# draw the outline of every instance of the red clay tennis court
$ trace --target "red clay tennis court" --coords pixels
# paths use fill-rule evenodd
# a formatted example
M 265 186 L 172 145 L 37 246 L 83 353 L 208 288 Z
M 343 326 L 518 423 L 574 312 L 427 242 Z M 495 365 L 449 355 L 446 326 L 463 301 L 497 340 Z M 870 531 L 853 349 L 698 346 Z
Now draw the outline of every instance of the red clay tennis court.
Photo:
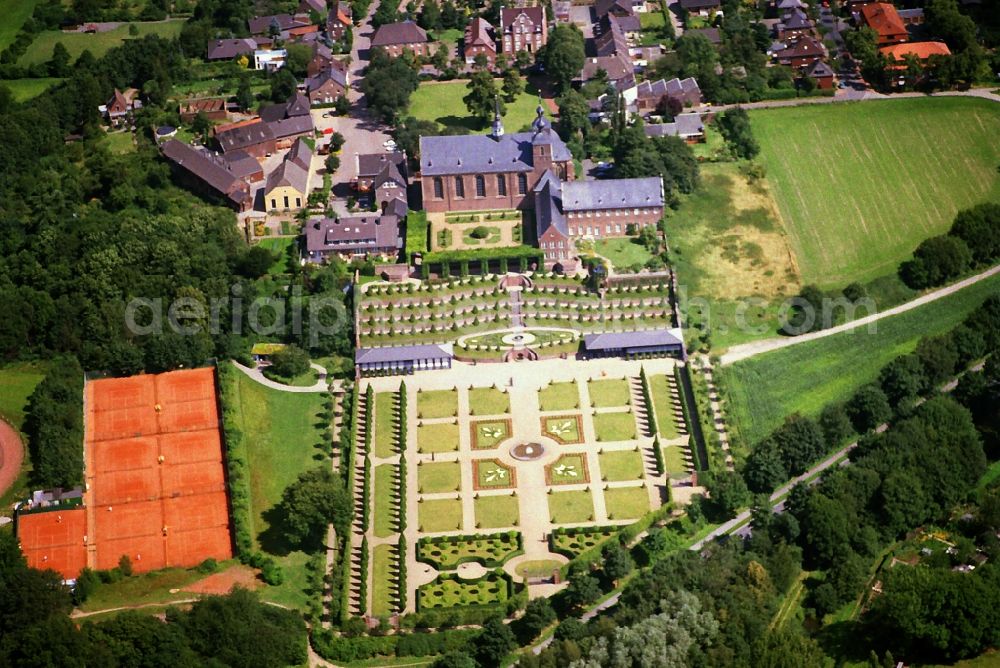
M 105 379 L 89 382 L 85 389 L 86 423 L 85 455 L 88 485 L 85 499 L 92 528 L 88 541 L 96 548 L 93 567 L 100 569 L 114 568 L 122 555 L 128 555 L 136 571 L 148 571 L 170 566 L 191 567 L 208 558 L 229 559 L 232 551 L 213 369 L 197 369 L 119 379 Z
M 29 566 L 40 569 L 52 569 L 62 574 L 66 579 L 74 579 L 87 564 L 85 539 L 86 535 L 86 511 L 82 508 L 74 508 L 32 513 L 19 515 L 17 522 L 18 536 Z

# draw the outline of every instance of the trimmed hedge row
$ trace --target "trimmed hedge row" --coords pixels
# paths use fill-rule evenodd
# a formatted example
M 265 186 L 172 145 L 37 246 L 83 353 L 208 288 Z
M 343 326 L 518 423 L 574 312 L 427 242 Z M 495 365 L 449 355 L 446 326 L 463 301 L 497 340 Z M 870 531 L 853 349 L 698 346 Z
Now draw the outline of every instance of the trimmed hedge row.
M 661 446 L 659 442 L 658 437 L 654 437 L 654 440 L 652 446 L 654 449 L 654 461 L 656 470 L 658 475 L 664 475 L 666 471 L 665 463 Z
M 367 597 L 369 562 L 369 553 L 367 539 L 368 538 L 364 537 L 361 544 L 360 565 L 360 569 L 361 575 L 358 589 L 359 597 L 358 609 L 360 614 L 363 615 L 367 612 Z
M 236 372 L 230 363 L 215 367 L 222 398 L 222 420 L 228 482 L 233 525 L 236 555 L 244 562 L 249 559 L 252 551 L 252 535 L 250 526 L 251 508 L 249 481 L 249 470 L 246 458 L 242 432 L 238 429 L 233 407 L 239 404 L 236 395 Z
M 341 468 L 345 473 L 344 478 L 346 482 L 349 498 L 354 499 L 354 481 L 353 468 L 357 446 L 356 417 L 359 409 L 360 399 L 360 386 L 356 383 L 351 390 L 351 400 L 350 417 L 345 424 L 346 428 L 341 430 Z M 341 594 L 339 604 L 339 616 L 342 622 L 346 621 L 349 615 L 350 586 L 351 582 L 350 574 L 344 572 L 344 564 L 350 564 L 352 557 L 352 546 L 349 536 L 340 537 L 344 546 L 343 551 L 343 556 L 335 566 L 339 571 Z M 337 617 L 331 614 L 332 619 Z
M 650 434 L 654 435 L 658 434 L 658 430 L 656 418 L 654 412 L 651 392 L 647 375 L 643 366 L 640 367 L 640 377 L 643 400 L 646 406 L 647 418 L 647 422 Z
M 312 642 L 314 650 L 326 660 L 343 664 L 370 659 L 381 656 L 412 657 L 432 656 L 467 648 L 472 640 L 479 634 L 479 629 L 457 629 L 431 633 L 422 632 L 381 636 L 363 636 L 351 637 L 339 636 L 327 629 L 318 629 L 313 631 Z
M 461 620 L 459 624 L 464 625 L 481 624 L 487 619 L 495 615 L 499 612 L 505 616 L 509 616 L 526 604 L 528 598 L 527 587 L 522 584 L 514 582 L 513 578 L 498 567 L 477 578 L 464 578 L 455 573 L 440 574 L 435 580 L 417 589 L 416 609 L 425 613 L 431 611 L 446 611 L 458 614 Z M 423 610 L 421 589 L 432 586 L 436 583 L 447 581 L 452 581 L 467 585 L 472 585 L 492 578 L 505 584 L 507 588 L 507 600 L 492 603 L 434 607 Z
M 439 570 L 445 570 L 455 568 L 464 563 L 475 562 L 480 562 L 487 568 L 496 568 L 501 566 L 512 558 L 524 553 L 523 537 L 520 531 L 513 530 L 504 533 L 471 535 L 424 537 L 420 539 L 417 545 L 417 557 L 419 561 L 430 564 Z M 509 549 L 501 559 L 484 558 L 476 555 L 470 555 L 447 561 L 429 555 L 425 552 L 432 547 L 462 543 L 475 543 L 478 542 L 499 542 L 501 547 L 509 546 Z
M 401 612 L 405 610 L 407 603 L 407 573 L 406 569 L 407 545 L 405 537 L 401 534 L 398 542 L 397 551 L 398 566 L 397 583 L 397 609 Z

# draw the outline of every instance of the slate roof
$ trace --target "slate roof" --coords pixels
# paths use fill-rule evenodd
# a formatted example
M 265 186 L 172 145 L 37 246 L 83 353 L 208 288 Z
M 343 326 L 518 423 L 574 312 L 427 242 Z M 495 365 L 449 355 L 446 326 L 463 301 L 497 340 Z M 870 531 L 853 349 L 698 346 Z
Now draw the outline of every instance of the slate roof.
M 307 115 L 305 116 L 297 116 L 276 121 L 267 124 L 275 139 L 299 135 L 312 134 L 314 127 L 311 116 Z
M 645 136 L 652 137 L 672 136 L 685 137 L 689 137 L 698 136 L 704 133 L 704 125 L 701 119 L 701 115 L 697 113 L 684 113 L 676 116 L 673 122 L 669 123 L 644 125 Z
M 569 237 L 564 214 L 562 210 L 561 195 L 563 185 L 557 176 L 550 170 L 546 170 L 534 188 L 534 200 L 537 237 L 541 238 L 543 234 L 553 227 L 564 237 Z
M 320 14 L 324 14 L 327 10 L 326 0 L 300 0 L 299 8 L 298 9 L 303 12 L 314 11 Z
M 245 151 L 237 150 L 226 154 L 224 158 L 228 167 L 229 171 L 239 178 L 248 178 L 254 174 L 262 172 L 262 168 L 259 162 Z
M 264 142 L 276 139 L 270 124 L 258 122 L 237 127 L 218 133 L 216 137 L 224 152 L 243 149 Z
M 332 67 L 320 71 L 316 76 L 307 78 L 305 82 L 306 88 L 308 92 L 312 92 L 320 87 L 328 81 L 331 81 L 346 89 L 347 87 L 347 76 L 345 71 Z
M 248 23 L 249 29 L 251 34 L 257 34 L 266 35 L 270 33 L 272 23 L 276 23 L 280 31 L 285 31 L 293 28 L 304 27 L 310 25 L 308 16 L 293 16 L 286 13 L 256 17 L 249 19 Z
M 618 18 L 612 15 L 607 15 L 599 21 L 600 34 L 595 37 L 594 42 L 597 56 L 602 57 L 614 55 L 628 55 L 629 49 L 627 40 Z
M 374 178 L 380 174 L 387 164 L 393 164 L 397 167 L 397 171 L 405 168 L 405 153 L 398 151 L 393 152 L 372 154 L 359 154 L 357 159 L 358 161 L 358 178 Z
M 225 167 L 223 161 L 206 151 L 196 149 L 174 138 L 164 143 L 161 150 L 164 156 L 175 164 L 199 179 L 221 194 L 238 203 L 242 201 L 248 194 L 248 187 L 235 174 Z
M 617 54 L 613 55 L 586 59 L 580 78 L 584 83 L 596 77 L 599 70 L 603 70 L 607 73 L 609 81 L 615 83 L 619 90 L 629 87 L 634 84 L 634 69 L 631 61 L 625 54 Z
M 252 54 L 257 49 L 257 45 L 256 41 L 250 38 L 242 38 L 238 39 L 231 39 L 213 40 L 208 42 L 207 51 L 207 60 L 232 59 L 240 55 Z
M 371 40 L 371 47 L 424 43 L 428 42 L 427 33 L 415 23 L 410 20 L 396 23 L 386 24 L 377 28 Z
M 834 71 L 824 60 L 816 60 L 807 70 L 807 75 L 814 78 L 825 78 L 834 76 Z
M 545 128 L 542 133 L 530 132 L 506 134 L 497 139 L 487 135 L 430 136 L 420 137 L 420 161 L 422 174 L 427 176 L 484 173 L 529 172 L 533 170 L 532 143 L 542 140 L 552 144 L 552 158 L 556 163 L 571 160 L 571 154 L 565 143 L 549 128 Z
M 721 0 L 680 0 L 681 7 L 686 10 L 696 10 L 707 9 L 721 6 Z
M 683 346 L 683 336 L 680 327 L 671 329 L 653 330 L 642 331 L 589 334 L 584 336 L 584 345 L 587 350 L 615 350 L 627 348 L 666 346 Z
M 700 96 L 700 89 L 696 81 L 692 76 L 685 79 L 674 78 L 668 81 L 663 79 L 658 80 L 654 82 L 646 81 L 641 82 L 637 87 L 637 97 L 641 99 L 647 99 L 652 98 L 658 100 L 665 95 L 672 96 L 682 96 L 696 93 Z
M 684 34 L 689 35 L 697 35 L 699 34 L 705 36 L 711 43 L 716 45 L 721 43 L 721 35 L 718 28 L 710 27 L 708 28 L 688 29 L 684 31 Z
M 300 136 L 293 144 L 284 160 L 294 162 L 304 169 L 309 170 L 313 151 L 307 143 Z
M 542 26 L 545 22 L 545 12 L 543 7 L 539 6 L 529 7 L 501 8 L 500 15 L 500 29 L 506 33 L 517 19 L 523 14 L 536 27 L 536 31 L 540 31 Z
M 897 13 L 901 19 L 908 19 L 912 21 L 918 19 L 923 18 L 924 14 L 923 8 L 913 8 L 909 9 L 897 9 Z
M 813 28 L 813 22 L 800 10 L 794 10 L 785 17 L 780 25 L 781 29 L 785 31 L 794 30 L 808 30 Z
M 800 0 L 779 0 L 776 5 L 777 10 L 801 9 L 805 9 L 807 5 Z
M 494 39 L 490 36 L 493 29 L 491 24 L 484 19 L 476 17 L 467 25 L 465 32 L 464 49 L 474 46 L 486 47 L 494 51 L 496 50 L 496 45 Z
M 662 177 L 576 181 L 568 181 L 562 184 L 562 207 L 564 212 L 573 211 L 588 211 L 610 209 L 653 207 L 664 205 Z
M 775 52 L 774 56 L 779 59 L 798 57 L 817 56 L 821 57 L 826 55 L 825 47 L 819 41 L 811 37 L 804 37 L 785 49 Z
M 369 214 L 360 216 L 342 217 L 338 219 L 325 218 L 311 219 L 306 226 L 306 246 L 308 252 L 341 251 L 355 250 L 360 251 L 397 247 L 399 240 L 399 217 L 394 215 Z
M 308 191 L 308 169 L 304 169 L 301 165 L 292 160 L 286 159 L 273 171 L 267 176 L 265 191 L 269 192 L 278 187 L 285 186 L 289 186 L 298 192 L 306 195 Z
M 601 18 L 613 11 L 618 14 L 632 14 L 633 10 L 629 0 L 597 0 L 594 5 L 596 15 Z
M 450 343 L 443 346 L 433 345 L 415 345 L 374 348 L 361 348 L 356 351 L 355 358 L 356 364 L 369 363 L 378 363 L 401 362 L 432 359 L 449 359 L 453 357 Z

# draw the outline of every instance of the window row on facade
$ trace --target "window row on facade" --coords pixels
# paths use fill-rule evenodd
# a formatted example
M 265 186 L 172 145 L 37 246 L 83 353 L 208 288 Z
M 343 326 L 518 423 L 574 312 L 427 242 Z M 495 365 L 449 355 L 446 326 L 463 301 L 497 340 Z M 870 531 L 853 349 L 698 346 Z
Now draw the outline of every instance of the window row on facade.
M 475 197 L 484 199 L 487 195 L 485 174 L 473 176 Z M 454 176 L 454 197 L 460 199 L 466 197 L 465 178 L 461 176 Z M 507 177 L 503 174 L 496 174 L 496 181 L 497 197 L 507 197 Z M 436 199 L 444 199 L 444 181 L 442 177 L 433 177 L 433 194 Z M 517 174 L 517 195 L 526 195 L 528 187 L 527 174 Z

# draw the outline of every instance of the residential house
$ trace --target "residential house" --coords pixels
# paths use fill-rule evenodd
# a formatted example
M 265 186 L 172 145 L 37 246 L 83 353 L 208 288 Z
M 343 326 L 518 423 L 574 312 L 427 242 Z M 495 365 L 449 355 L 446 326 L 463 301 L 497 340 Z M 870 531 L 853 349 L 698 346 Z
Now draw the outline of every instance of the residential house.
M 800 0 L 778 0 L 772 4 L 780 15 L 793 10 L 799 10 L 804 11 L 807 9 L 808 5 Z
M 276 139 L 270 125 L 257 119 L 217 127 L 215 137 L 223 152 L 227 154 L 234 151 L 241 151 L 259 159 L 272 154 L 276 149 Z
M 620 92 L 636 85 L 633 63 L 627 54 L 617 53 L 613 55 L 586 59 L 578 81 L 584 83 L 597 78 L 600 72 L 604 72 L 609 83 L 613 85 Z
M 315 41 L 312 46 L 312 54 L 309 62 L 306 68 L 306 76 L 309 77 L 315 76 L 321 72 L 329 68 L 333 62 L 339 62 L 334 59 L 332 51 L 327 45 L 319 41 Z
M 810 66 L 816 61 L 826 58 L 827 51 L 824 45 L 813 37 L 803 37 L 785 48 L 775 52 L 773 56 L 778 64 L 790 66 L 796 69 Z
M 531 132 L 506 134 L 498 114 L 495 118 L 491 135 L 427 136 L 420 138 L 420 172 L 424 209 L 430 213 L 475 210 L 532 208 L 531 191 L 544 172 L 551 170 L 562 179 L 572 179 L 574 171 L 570 150 L 544 117 L 544 110 L 540 105 Z
M 402 247 L 402 241 L 400 233 L 400 217 L 393 215 L 372 214 L 334 218 L 318 218 L 307 221 L 305 234 L 306 256 L 311 262 L 323 262 L 333 257 L 347 258 L 376 256 L 387 259 L 394 259 Z
M 312 135 L 314 128 L 310 112 L 311 106 L 310 98 L 305 93 L 295 92 L 286 103 L 271 105 L 260 109 L 260 118 L 269 128 L 275 140 L 277 149 L 288 148 L 296 138 Z
M 474 63 L 476 56 L 484 55 L 490 67 L 495 64 L 497 53 L 496 45 L 493 35 L 493 26 L 484 19 L 477 17 L 470 21 L 466 27 L 463 46 L 465 62 L 470 65 Z
M 920 25 L 924 24 L 924 12 L 923 8 L 913 8 L 909 9 L 898 9 L 897 13 L 905 26 Z
M 280 165 L 267 177 L 264 193 L 264 205 L 269 210 L 297 210 L 306 206 L 309 190 L 310 163 L 312 154 L 312 150 L 304 140 L 299 138 Z
M 598 49 L 598 55 L 603 55 L 599 45 L 602 41 L 623 42 L 625 52 L 629 45 L 638 43 L 642 29 L 639 17 L 633 14 L 623 17 L 619 17 L 612 14 L 607 14 L 599 19 L 595 29 L 595 43 Z
M 326 14 L 328 10 L 326 0 L 301 0 L 296 11 L 299 14 L 307 14 L 315 13 L 321 15 L 321 16 Z
M 908 38 L 908 33 L 905 26 L 894 5 L 884 2 L 880 2 L 861 7 L 858 17 L 858 25 L 872 28 L 877 34 L 877 45 L 880 47 L 907 42 Z
M 835 74 L 832 68 L 823 60 L 817 60 L 804 70 L 804 75 L 812 79 L 816 84 L 817 88 L 824 90 L 828 90 L 834 88 L 835 82 Z
M 534 53 L 547 43 L 548 31 L 545 10 L 543 6 L 528 7 L 501 8 L 499 30 L 502 35 L 502 52 L 506 54 L 515 54 L 520 51 Z
M 934 41 L 914 42 L 890 46 L 879 49 L 880 53 L 884 55 L 890 63 L 898 67 L 905 67 L 905 61 L 907 57 L 914 57 L 924 64 L 933 56 L 951 56 L 951 51 L 945 43 Z
M 705 142 L 704 124 L 700 113 L 681 113 L 675 117 L 673 122 L 658 124 L 648 124 L 643 127 L 647 137 L 660 137 L 671 136 L 678 137 L 690 144 Z
M 248 61 L 258 47 L 257 42 L 251 38 L 241 38 L 237 39 L 224 39 L 212 40 L 208 42 L 206 60 L 232 60 L 241 56 L 247 56 Z
M 705 17 L 715 14 L 721 13 L 721 0 L 680 0 L 680 4 L 682 9 L 689 14 Z
M 135 111 L 142 108 L 142 103 L 138 96 L 140 91 L 131 87 L 123 92 L 115 88 L 112 95 L 105 105 L 100 106 L 99 110 L 111 126 L 115 128 L 123 127 L 129 124 Z
M 332 104 L 347 92 L 348 82 L 346 70 L 331 67 L 319 73 L 306 79 L 305 83 L 307 96 L 312 105 Z
M 218 157 L 224 161 L 227 168 L 234 176 L 250 183 L 254 183 L 264 180 L 263 169 L 259 161 L 245 151 L 236 150 Z
M 596 34 L 594 41 L 595 52 L 598 57 L 603 57 L 620 54 L 628 56 L 629 50 L 629 43 L 624 31 L 619 23 L 617 18 L 612 15 L 606 15 L 598 25 L 600 29 Z
M 271 50 L 255 50 L 253 57 L 255 70 L 264 70 L 268 72 L 273 72 L 284 66 L 287 58 L 287 51 L 284 49 L 275 49 Z
M 335 41 L 340 41 L 351 27 L 353 22 L 352 18 L 353 14 L 351 5 L 347 2 L 340 1 L 334 3 L 331 7 L 327 16 L 326 31 L 329 38 Z
M 715 46 L 721 45 L 722 41 L 720 32 L 718 28 L 710 27 L 708 28 L 685 29 L 684 34 L 687 35 L 703 35 L 711 43 Z
M 300 13 L 295 15 L 282 14 L 263 16 L 251 18 L 248 22 L 250 34 L 254 36 L 277 37 L 287 40 L 294 35 L 289 31 L 297 31 L 312 26 L 309 15 Z
M 210 120 L 225 120 L 228 118 L 227 105 L 225 98 L 201 98 L 199 99 L 191 99 L 180 102 L 179 107 L 179 112 L 182 122 L 187 123 L 191 123 L 200 113 Z
M 776 26 L 776 34 L 779 40 L 787 42 L 794 41 L 802 37 L 815 35 L 815 27 L 813 23 L 803 11 L 797 9 L 789 11 Z
M 664 197 L 662 177 L 577 181 L 563 181 L 550 170 L 546 170 L 533 190 L 537 240 L 548 267 L 573 258 L 576 240 L 624 237 L 632 227 L 638 228 L 658 224 L 664 213 Z
M 655 113 L 665 99 L 672 99 L 683 108 L 695 106 L 701 104 L 701 92 L 697 82 L 692 76 L 683 80 L 676 78 L 670 80 L 644 81 L 633 87 L 623 92 L 623 99 L 629 112 L 644 115 Z
M 174 168 L 174 172 L 188 187 L 214 199 L 219 199 L 240 212 L 249 210 L 254 203 L 249 185 L 229 169 L 224 160 L 206 150 L 194 148 L 174 138 L 165 142 L 161 148 L 163 154 Z
M 597 0 L 594 4 L 595 13 L 598 19 L 608 15 L 612 15 L 620 17 L 630 16 L 634 14 L 634 11 L 631 0 Z
M 359 154 L 356 158 L 356 168 L 357 178 L 353 184 L 354 188 L 360 192 L 367 192 L 373 189 L 380 178 L 388 169 L 393 169 L 405 178 L 406 170 L 406 154 L 400 150 L 394 152 L 371 154 Z
M 425 31 L 412 21 L 405 21 L 397 23 L 385 24 L 376 29 L 371 41 L 371 48 L 383 48 L 390 56 L 397 57 L 402 54 L 404 50 L 408 49 L 418 56 L 430 55 L 431 45 Z

